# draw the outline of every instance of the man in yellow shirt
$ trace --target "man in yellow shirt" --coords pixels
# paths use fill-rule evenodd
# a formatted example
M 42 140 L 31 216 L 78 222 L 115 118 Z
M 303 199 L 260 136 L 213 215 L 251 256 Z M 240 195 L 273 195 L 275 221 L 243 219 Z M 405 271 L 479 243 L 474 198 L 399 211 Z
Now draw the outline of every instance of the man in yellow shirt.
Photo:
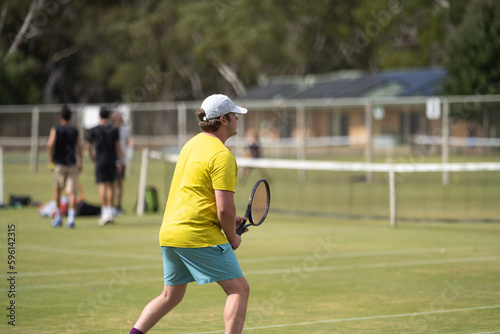
M 234 198 L 238 169 L 234 156 L 225 145 L 226 140 L 237 133 L 237 114 L 247 114 L 247 109 L 236 106 L 226 95 L 216 94 L 205 98 L 197 115 L 202 132 L 187 142 L 181 151 L 175 169 L 159 236 L 163 256 L 164 272 L 164 289 L 160 296 L 154 299 L 145 307 L 130 333 L 135 334 L 145 333 L 182 300 L 189 282 L 195 281 L 199 284 L 217 282 L 223 289 L 227 295 L 226 303 L 224 311 L 225 333 L 241 333 L 245 319 L 249 293 L 249 285 L 242 273 L 234 251 L 241 244 L 241 238 L 235 231 L 246 218 L 237 216 Z

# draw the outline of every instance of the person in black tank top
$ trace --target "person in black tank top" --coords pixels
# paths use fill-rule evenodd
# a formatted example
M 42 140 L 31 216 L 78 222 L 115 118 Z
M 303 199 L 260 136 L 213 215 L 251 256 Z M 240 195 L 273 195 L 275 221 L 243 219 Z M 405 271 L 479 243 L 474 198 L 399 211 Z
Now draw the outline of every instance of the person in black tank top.
M 51 128 L 47 145 L 48 155 L 48 167 L 53 173 L 53 179 L 54 199 L 57 207 L 54 219 L 51 224 L 54 228 L 62 226 L 61 199 L 63 189 L 68 196 L 67 227 L 72 229 L 74 225 L 76 201 L 76 192 L 78 176 L 82 169 L 82 148 L 78 130 L 74 126 L 70 125 L 71 111 L 67 106 L 63 106 L 60 113 L 59 123 Z

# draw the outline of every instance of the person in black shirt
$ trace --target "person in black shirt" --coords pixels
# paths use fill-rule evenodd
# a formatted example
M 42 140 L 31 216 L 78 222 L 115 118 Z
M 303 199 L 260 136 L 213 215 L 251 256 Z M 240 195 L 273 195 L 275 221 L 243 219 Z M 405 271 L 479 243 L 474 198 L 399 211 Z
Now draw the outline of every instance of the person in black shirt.
M 253 159 L 257 159 L 261 158 L 261 147 L 259 143 L 259 137 L 258 133 L 255 133 L 250 142 L 248 148 L 247 146 L 248 152 L 246 156 Z M 242 172 L 241 180 L 240 180 L 242 184 L 245 184 L 248 178 L 250 173 L 253 168 L 251 167 L 243 167 Z M 270 177 L 264 168 L 257 168 L 257 170 L 264 179 L 270 181 Z
M 67 228 L 73 228 L 75 223 L 76 187 L 77 189 L 78 176 L 82 169 L 82 148 L 78 130 L 74 126 L 70 125 L 71 111 L 67 106 L 63 106 L 60 112 L 59 123 L 51 128 L 47 145 L 48 157 L 48 168 L 53 171 L 53 180 L 54 198 L 57 207 L 54 219 L 51 224 L 54 228 L 62 226 L 61 203 L 61 191 L 64 189 L 68 195 L 68 213 Z
M 95 162 L 95 172 L 96 182 L 99 186 L 99 194 L 101 206 L 101 217 L 99 221 L 100 226 L 114 221 L 112 208 L 113 196 L 113 183 L 116 177 L 117 168 L 121 170 L 122 164 L 121 160 L 122 156 L 119 139 L 119 133 L 118 129 L 112 126 L 109 121 L 110 115 L 110 111 L 105 107 L 101 107 L 100 112 L 100 120 L 99 125 L 89 130 L 86 134 L 85 138 L 87 142 L 87 150 L 92 161 Z
M 124 124 L 124 120 L 122 112 L 117 110 L 118 111 L 114 111 L 111 117 L 113 125 L 117 128 L 119 132 L 120 142 L 120 146 L 122 153 L 122 168 L 117 171 L 116 185 L 115 189 L 116 209 L 116 216 L 123 214 L 122 202 L 124 190 L 125 172 L 128 160 L 128 153 L 131 153 L 133 148 L 133 139 L 131 135 L 131 131 L 128 125 Z

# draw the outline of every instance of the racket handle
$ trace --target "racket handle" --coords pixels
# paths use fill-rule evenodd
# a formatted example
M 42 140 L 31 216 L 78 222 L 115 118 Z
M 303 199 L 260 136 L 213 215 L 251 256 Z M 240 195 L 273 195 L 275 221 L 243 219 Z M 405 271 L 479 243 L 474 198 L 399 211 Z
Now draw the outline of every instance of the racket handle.
M 245 222 L 247 221 L 243 221 L 237 230 L 236 233 L 237 234 L 241 236 L 245 229 Z

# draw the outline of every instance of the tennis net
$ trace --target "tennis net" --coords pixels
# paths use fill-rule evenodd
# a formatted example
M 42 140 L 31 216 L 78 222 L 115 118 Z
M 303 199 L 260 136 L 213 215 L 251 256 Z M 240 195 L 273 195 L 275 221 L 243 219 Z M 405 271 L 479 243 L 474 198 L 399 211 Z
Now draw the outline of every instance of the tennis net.
M 338 162 L 324 161 L 305 161 L 282 159 L 259 159 L 237 158 L 240 176 L 235 197 L 239 211 L 244 210 L 251 188 L 260 177 L 270 180 L 271 190 L 271 212 L 277 212 L 296 215 L 312 215 L 356 219 L 387 219 L 393 225 L 398 221 L 500 222 L 500 163 L 429 163 L 407 164 Z M 173 166 L 176 160 L 176 155 L 163 155 L 158 152 L 152 152 L 148 155 L 157 159 L 163 159 Z

